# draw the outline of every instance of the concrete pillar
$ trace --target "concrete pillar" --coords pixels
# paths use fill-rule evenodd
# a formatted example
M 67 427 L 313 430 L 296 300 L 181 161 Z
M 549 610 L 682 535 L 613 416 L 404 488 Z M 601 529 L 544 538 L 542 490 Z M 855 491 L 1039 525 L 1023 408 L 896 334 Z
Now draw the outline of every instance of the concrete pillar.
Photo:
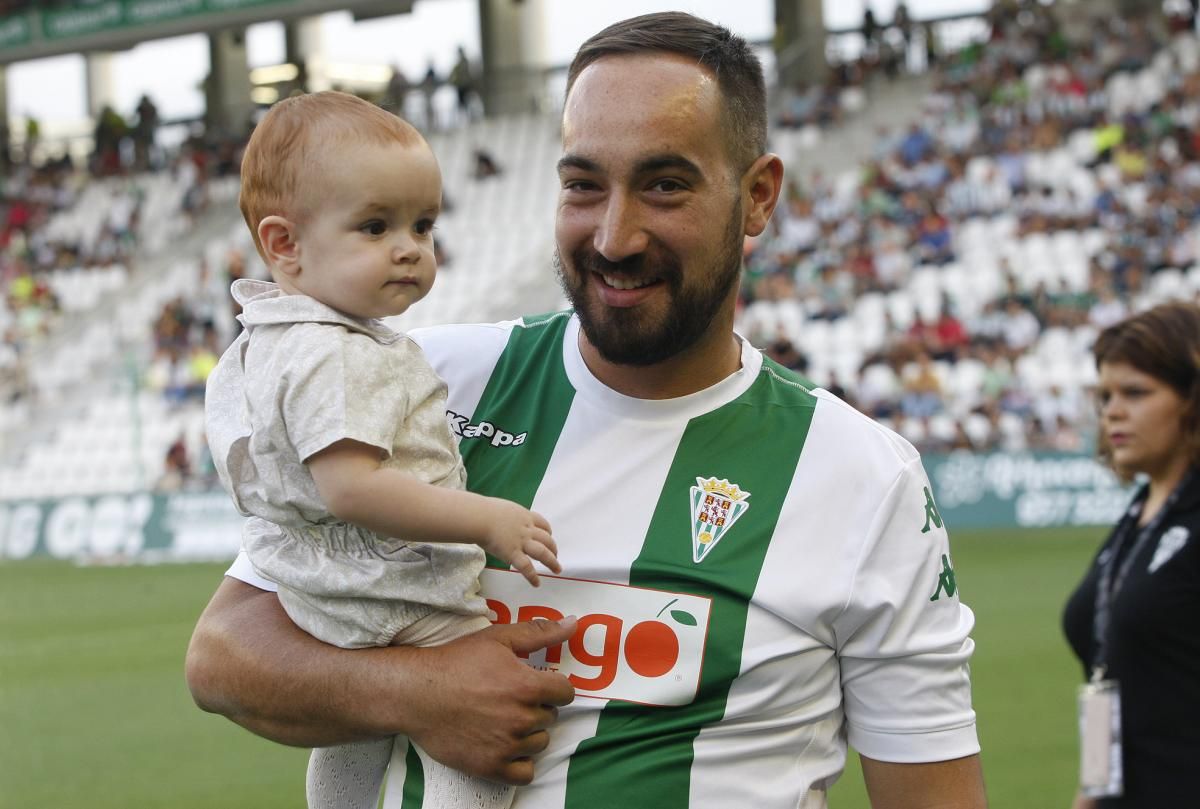
M 485 110 L 488 115 L 524 112 L 543 107 L 546 101 L 546 84 L 543 70 L 547 65 L 545 26 L 545 0 L 479 0 L 480 35 L 483 67 L 475 72 L 480 83 Z
M 284 25 L 285 47 L 285 58 L 288 63 L 298 66 L 300 72 L 293 89 L 298 89 L 304 92 L 313 92 L 332 89 L 327 73 L 327 62 L 324 43 L 324 31 L 320 16 L 300 19 L 286 21 Z
M 85 55 L 85 68 L 87 88 L 87 95 L 86 99 L 88 116 L 93 120 L 97 119 L 104 106 L 109 105 L 115 107 L 115 85 L 113 61 L 113 54 L 106 52 L 90 52 Z M 131 111 L 115 110 L 123 115 Z
M 775 19 L 776 23 L 775 44 L 778 86 L 782 87 L 799 82 L 810 83 L 821 83 L 825 78 L 828 68 L 825 56 L 825 44 L 826 38 L 822 0 L 775 0 Z
M 254 107 L 250 95 L 251 85 L 249 77 L 244 29 L 229 29 L 209 34 L 210 72 L 205 84 L 206 100 L 206 124 L 209 128 L 235 135 L 244 135 L 248 130 Z

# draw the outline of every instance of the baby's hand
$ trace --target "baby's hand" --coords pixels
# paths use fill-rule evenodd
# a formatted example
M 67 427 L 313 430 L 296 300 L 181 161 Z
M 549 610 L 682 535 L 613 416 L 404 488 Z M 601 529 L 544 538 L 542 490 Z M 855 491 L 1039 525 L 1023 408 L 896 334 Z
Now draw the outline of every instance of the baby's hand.
M 497 498 L 490 498 L 491 512 L 487 534 L 479 544 L 485 551 L 506 561 L 519 572 L 534 586 L 538 586 L 540 580 L 531 561 L 535 559 L 554 572 L 559 573 L 562 569 L 557 559 L 557 546 L 550 532 L 550 525 L 544 517 L 513 502 Z

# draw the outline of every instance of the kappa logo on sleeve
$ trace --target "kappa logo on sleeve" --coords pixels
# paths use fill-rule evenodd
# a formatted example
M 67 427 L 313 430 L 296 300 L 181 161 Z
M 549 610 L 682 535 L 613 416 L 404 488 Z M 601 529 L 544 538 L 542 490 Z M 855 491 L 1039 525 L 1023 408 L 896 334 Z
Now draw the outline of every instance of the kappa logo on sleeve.
M 546 575 L 541 575 L 541 586 L 534 590 L 516 571 L 487 568 L 481 575 L 482 588 L 494 625 L 539 619 L 557 620 L 567 615 L 578 616 L 578 630 L 566 643 L 529 656 L 528 664 L 566 675 L 580 696 L 624 701 L 654 706 L 675 706 L 691 704 L 698 690 L 712 603 L 709 598 L 688 594 Z
M 924 526 L 921 530 L 921 533 L 928 533 L 931 529 L 931 525 L 938 528 L 943 528 L 943 521 L 937 508 L 931 491 L 929 487 L 925 486 L 923 490 L 925 498 L 925 521 Z
M 938 601 L 943 593 L 949 597 L 953 597 L 957 591 L 957 587 L 955 579 L 955 575 L 948 555 L 942 553 L 941 558 L 942 569 L 938 577 L 938 582 L 934 594 L 930 597 L 929 601 Z
M 519 446 L 526 440 L 528 433 L 524 432 L 514 434 L 499 427 L 487 421 L 482 421 L 476 424 L 471 423 L 467 417 L 447 409 L 447 420 L 452 431 L 462 439 L 486 438 L 492 447 Z

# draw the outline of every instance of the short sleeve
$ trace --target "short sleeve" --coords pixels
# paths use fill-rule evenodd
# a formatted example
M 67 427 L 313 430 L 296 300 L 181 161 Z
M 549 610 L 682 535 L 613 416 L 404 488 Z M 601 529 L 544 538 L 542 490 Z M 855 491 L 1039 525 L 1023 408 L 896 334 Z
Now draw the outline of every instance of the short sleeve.
M 263 590 L 274 592 L 278 592 L 278 585 L 262 576 L 254 567 L 244 547 L 224 574 L 225 576 L 239 580 Z
M 947 535 L 929 483 L 918 458 L 907 464 L 884 499 L 857 569 L 849 604 L 835 622 L 849 741 L 860 753 L 876 760 L 902 763 L 946 760 L 979 752 L 972 705 L 968 662 L 974 647 L 969 634 L 975 621 L 972 612 L 960 600 Z
M 301 461 L 340 440 L 351 439 L 380 449 L 385 456 L 391 453 L 396 433 L 402 425 L 409 406 L 407 393 L 397 366 L 397 356 L 390 346 L 381 344 L 366 335 L 326 326 L 304 328 L 298 349 L 283 367 L 278 390 L 278 403 L 289 440 Z

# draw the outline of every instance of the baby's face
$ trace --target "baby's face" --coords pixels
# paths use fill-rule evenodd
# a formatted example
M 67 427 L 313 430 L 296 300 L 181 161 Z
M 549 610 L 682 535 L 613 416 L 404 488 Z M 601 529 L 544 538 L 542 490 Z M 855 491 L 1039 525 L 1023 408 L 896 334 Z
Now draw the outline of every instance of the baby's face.
M 435 157 L 425 144 L 413 145 L 366 143 L 329 150 L 325 157 L 306 169 L 308 174 L 301 181 L 307 214 L 296 224 L 300 271 L 291 284 L 298 290 L 348 315 L 363 318 L 378 318 L 401 314 L 430 291 L 436 273 L 433 226 L 441 207 L 441 175 Z

